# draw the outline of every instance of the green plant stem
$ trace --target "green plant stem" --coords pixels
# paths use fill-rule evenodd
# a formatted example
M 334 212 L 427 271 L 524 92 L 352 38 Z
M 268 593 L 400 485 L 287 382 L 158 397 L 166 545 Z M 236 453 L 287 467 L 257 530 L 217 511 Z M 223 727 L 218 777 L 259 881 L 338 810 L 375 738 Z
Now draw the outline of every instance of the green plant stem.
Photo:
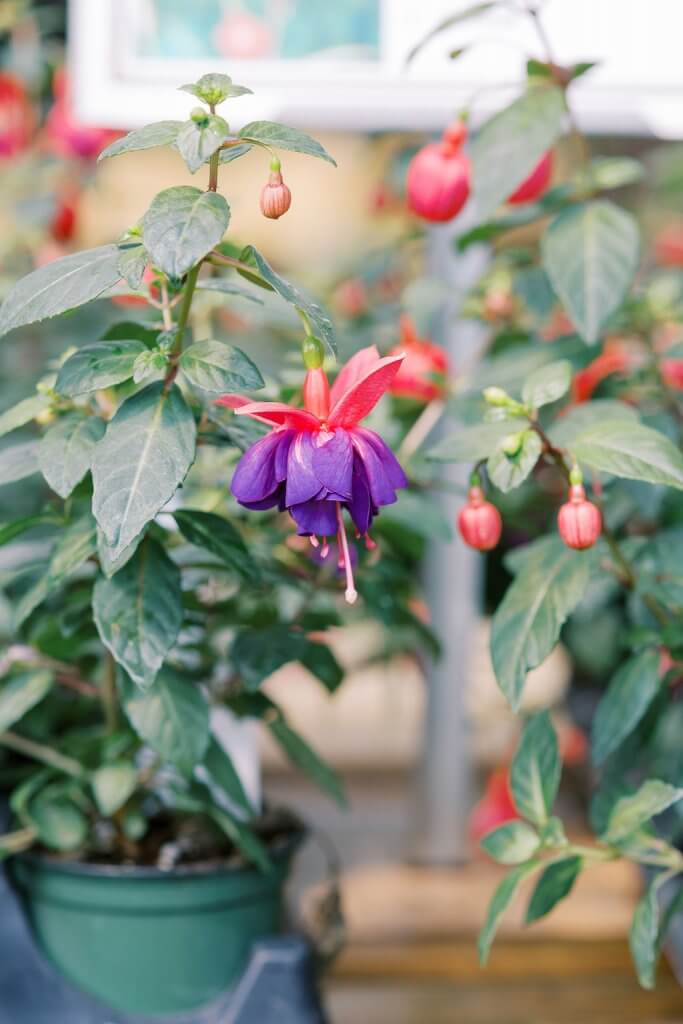
M 18 734 L 8 731 L 0 734 L 0 745 L 41 762 L 75 778 L 80 778 L 83 773 L 81 766 L 77 761 L 54 750 Z
M 178 361 L 182 351 L 184 334 L 187 324 L 201 266 L 201 262 L 189 271 L 186 282 L 176 328 L 176 337 L 170 355 L 169 367 L 165 379 L 165 389 L 169 390 L 178 372 Z
M 215 192 L 217 191 L 218 184 L 219 162 L 219 151 L 217 151 L 210 157 L 209 166 L 209 176 L 208 191 Z
M 103 680 L 101 690 L 101 696 L 104 712 L 106 726 L 108 734 L 113 734 L 118 726 L 118 697 L 116 683 L 116 663 L 111 653 L 107 652 L 105 659 Z

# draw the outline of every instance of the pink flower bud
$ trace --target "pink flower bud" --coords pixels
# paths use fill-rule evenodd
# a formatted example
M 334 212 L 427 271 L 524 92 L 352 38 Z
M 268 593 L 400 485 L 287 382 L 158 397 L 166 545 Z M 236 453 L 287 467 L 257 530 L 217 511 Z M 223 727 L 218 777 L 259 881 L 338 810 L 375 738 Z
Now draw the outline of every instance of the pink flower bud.
M 521 204 L 534 201 L 539 198 L 546 191 L 552 174 L 553 156 L 551 149 L 543 155 L 538 163 L 529 175 L 518 187 L 506 201 L 511 204 Z
M 480 487 L 475 486 L 469 489 L 467 504 L 461 510 L 458 517 L 458 528 L 461 535 L 467 545 L 481 551 L 487 551 L 493 549 L 499 542 L 502 531 L 502 521 L 499 511 L 494 505 L 487 501 Z
M 569 501 L 561 506 L 558 515 L 558 526 L 561 538 L 568 547 L 580 550 L 592 547 L 599 538 L 602 527 L 602 519 L 600 511 L 596 505 L 586 499 L 585 491 L 582 485 L 576 483 L 569 488 Z
M 421 148 L 412 159 L 408 168 L 406 185 L 408 206 L 414 213 L 431 222 L 443 222 L 452 219 L 461 210 L 468 198 L 470 189 L 470 165 L 468 159 L 447 139 L 437 143 L 431 143 Z
M 271 171 L 268 182 L 262 190 L 260 200 L 260 208 L 264 216 L 270 219 L 277 219 L 289 210 L 291 203 L 291 193 L 289 188 L 285 185 L 280 171 Z

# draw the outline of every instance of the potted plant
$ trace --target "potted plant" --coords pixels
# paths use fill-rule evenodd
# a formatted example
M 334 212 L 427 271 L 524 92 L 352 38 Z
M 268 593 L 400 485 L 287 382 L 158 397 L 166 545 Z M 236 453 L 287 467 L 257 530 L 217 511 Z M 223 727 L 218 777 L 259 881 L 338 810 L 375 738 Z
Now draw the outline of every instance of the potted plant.
M 578 652 L 582 637 L 609 672 L 592 719 L 591 756 L 595 779 L 590 815 L 595 842 L 574 844 L 553 810 L 561 773 L 556 734 L 546 712 L 526 722 L 509 777 L 518 817 L 485 835 L 482 846 L 494 859 L 511 868 L 494 893 L 478 945 L 484 963 L 501 916 L 525 878 L 535 879 L 525 919 L 533 923 L 569 895 L 576 878 L 593 863 L 626 858 L 647 869 L 647 886 L 633 916 L 629 942 L 641 984 L 653 986 L 658 953 L 683 899 L 680 815 L 683 781 L 677 742 L 683 657 L 681 625 L 681 529 L 683 478 L 683 342 L 680 228 L 669 227 L 640 267 L 640 228 L 635 216 L 612 196 L 618 189 L 633 188 L 658 171 L 631 156 L 599 157 L 576 123 L 572 97 L 593 64 L 558 65 L 536 3 L 516 11 L 533 25 L 539 45 L 527 62 L 527 79 L 516 99 L 482 124 L 467 149 L 467 122 L 461 118 L 415 155 L 406 178 L 408 205 L 426 221 L 453 220 L 472 192 L 478 220 L 456 240 L 459 251 L 483 242 L 492 243 L 492 261 L 466 309 L 490 328 L 484 359 L 460 385 L 453 409 L 462 427 L 432 451 L 433 459 L 471 464 L 470 488 L 458 521 L 463 541 L 479 551 L 492 551 L 507 528 L 509 586 L 492 614 L 491 657 L 498 683 L 514 710 L 520 707 L 527 673 L 549 655 L 569 619 L 568 641 Z M 436 30 L 455 32 L 460 22 L 509 5 L 493 3 L 468 7 Z M 606 609 L 617 616 L 616 644 L 598 624 Z M 675 173 L 668 173 L 669 196 L 677 195 Z M 670 900 L 665 914 L 659 897 L 666 888 Z
M 249 90 L 213 73 L 184 88 L 198 101 L 187 121 L 166 121 L 134 131 L 107 146 L 99 159 L 166 144 L 175 148 L 193 173 L 208 167 L 207 189 L 186 186 L 164 189 L 121 242 L 66 256 L 31 273 L 10 291 L 0 312 L 2 334 L 115 293 L 128 302 L 125 319 L 78 348 L 71 345 L 29 398 L 2 414 L 3 435 L 33 422 L 42 436 L 0 450 L 0 484 L 15 483 L 41 472 L 52 493 L 42 510 L 2 525 L 2 588 L 13 615 L 12 640 L 0 663 L 0 747 L 15 783 L 8 798 L 12 821 L 0 845 L 40 946 L 69 979 L 119 1009 L 142 1013 L 165 1013 L 198 1006 L 232 985 L 243 968 L 252 941 L 280 926 L 283 885 L 304 828 L 292 815 L 263 807 L 237 765 L 241 721 L 260 719 L 292 761 L 341 802 L 341 781 L 291 727 L 279 707 L 258 688 L 283 663 L 300 660 L 332 692 L 342 672 L 320 632 L 339 619 L 339 572 L 315 567 L 333 542 L 348 601 L 355 600 L 355 543 L 346 530 L 351 524 L 368 539 L 372 519 L 406 481 L 396 459 L 378 435 L 359 424 L 393 380 L 402 360 L 362 349 L 343 369 L 330 389 L 322 363 L 335 344 L 326 314 L 281 277 L 255 248 L 225 240 L 231 209 L 219 189 L 220 168 L 255 148 L 268 152 L 271 173 L 259 200 L 265 217 L 281 217 L 292 201 L 274 149 L 293 150 L 334 162 L 315 139 L 274 122 L 253 122 L 235 134 L 216 108 Z M 193 333 L 193 304 L 205 294 L 259 298 L 259 288 L 280 297 L 297 311 L 303 326 L 303 405 L 253 401 L 240 393 L 265 386 L 257 366 L 243 350 Z

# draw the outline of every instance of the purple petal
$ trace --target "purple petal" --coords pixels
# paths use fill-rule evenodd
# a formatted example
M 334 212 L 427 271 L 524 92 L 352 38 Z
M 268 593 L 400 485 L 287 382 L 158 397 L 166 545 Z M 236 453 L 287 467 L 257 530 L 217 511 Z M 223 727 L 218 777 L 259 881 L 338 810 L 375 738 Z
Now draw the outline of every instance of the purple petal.
M 266 510 L 279 505 L 282 511 L 284 507 L 283 503 L 284 495 L 284 486 L 278 485 L 277 489 L 270 495 L 260 501 L 246 502 L 240 500 L 240 504 L 244 507 L 251 510 Z
M 343 495 L 342 500 L 350 498 L 352 489 L 353 449 L 349 435 L 343 428 L 332 432 L 320 431 L 313 436 L 312 468 L 320 484 L 336 495 Z
M 286 430 L 281 433 L 281 441 L 276 451 L 275 457 L 274 468 L 275 475 L 278 482 L 282 482 L 286 480 L 287 474 L 287 465 L 290 448 L 296 436 L 296 430 Z
M 334 535 L 337 531 L 336 502 L 322 500 L 311 500 L 290 507 L 289 511 L 297 526 L 297 533 L 301 535 L 312 534 L 323 536 Z
M 275 455 L 283 434 L 273 431 L 253 444 L 241 457 L 234 472 L 231 484 L 232 495 L 240 502 L 259 502 L 271 495 L 278 485 L 274 467 Z
M 378 507 L 394 503 L 397 499 L 394 489 L 384 468 L 383 463 L 372 445 L 358 433 L 354 431 L 353 438 L 353 444 L 358 456 L 363 464 L 373 504 Z
M 313 440 L 310 432 L 299 432 L 290 445 L 287 463 L 286 484 L 286 503 L 287 507 L 304 503 L 317 496 L 321 490 L 321 485 L 313 470 L 312 462 L 313 450 Z
M 366 534 L 372 521 L 372 509 L 368 484 L 364 468 L 360 458 L 356 457 L 353 467 L 353 484 L 351 501 L 347 505 L 354 524 L 361 535 Z
M 402 488 L 408 486 L 408 480 L 398 460 L 393 452 L 380 436 L 375 432 L 366 428 L 358 428 L 355 432 L 363 437 L 374 450 L 382 462 L 386 474 L 393 488 Z

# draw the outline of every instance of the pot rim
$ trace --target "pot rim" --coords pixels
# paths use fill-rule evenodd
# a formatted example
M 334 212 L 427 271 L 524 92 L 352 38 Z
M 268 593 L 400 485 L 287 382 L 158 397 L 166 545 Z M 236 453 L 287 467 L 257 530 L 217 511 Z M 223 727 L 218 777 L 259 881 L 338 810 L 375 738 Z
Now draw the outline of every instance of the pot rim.
M 30 851 L 12 855 L 10 861 L 18 861 L 37 868 L 58 873 L 96 878 L 124 878 L 131 881 L 158 880 L 177 878 L 206 878 L 241 873 L 250 873 L 266 878 L 268 873 L 263 872 L 255 865 L 249 862 L 235 863 L 217 859 L 176 866 L 169 869 L 148 865 L 122 864 L 103 864 L 72 860 L 61 860 L 50 854 Z M 301 822 L 289 834 L 281 837 L 269 851 L 273 861 L 280 862 L 293 855 L 309 835 L 309 831 Z

